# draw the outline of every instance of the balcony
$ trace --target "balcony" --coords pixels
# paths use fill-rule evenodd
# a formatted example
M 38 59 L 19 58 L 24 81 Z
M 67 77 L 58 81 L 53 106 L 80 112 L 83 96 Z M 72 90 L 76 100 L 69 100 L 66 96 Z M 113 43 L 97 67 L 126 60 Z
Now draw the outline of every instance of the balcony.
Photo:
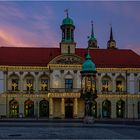
M 79 88 L 68 89 L 64 88 L 51 88 L 49 92 L 52 93 L 65 93 L 63 92 L 69 93 L 73 93 L 71 92 L 76 93 L 77 93 L 81 91 L 81 89 Z

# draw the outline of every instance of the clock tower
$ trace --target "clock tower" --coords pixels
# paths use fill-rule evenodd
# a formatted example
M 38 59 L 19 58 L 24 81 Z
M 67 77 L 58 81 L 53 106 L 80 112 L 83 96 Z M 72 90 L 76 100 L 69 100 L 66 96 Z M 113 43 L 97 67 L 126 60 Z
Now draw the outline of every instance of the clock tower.
M 60 43 L 61 54 L 75 54 L 75 50 L 76 44 L 74 41 L 74 30 L 75 28 L 73 20 L 69 17 L 68 10 L 65 10 L 66 14 L 66 18 L 63 19 L 61 27 L 62 33 L 62 39 Z

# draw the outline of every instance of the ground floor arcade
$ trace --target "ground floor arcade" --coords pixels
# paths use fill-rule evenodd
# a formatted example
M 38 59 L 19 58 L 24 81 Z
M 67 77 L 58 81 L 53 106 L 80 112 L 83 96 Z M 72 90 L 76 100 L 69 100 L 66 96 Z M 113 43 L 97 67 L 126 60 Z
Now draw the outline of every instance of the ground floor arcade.
M 39 118 L 84 118 L 85 114 L 85 105 L 84 100 L 80 98 L 79 93 L 75 93 L 64 96 L 59 93 L 59 96 L 52 95 L 38 94 L 7 94 L 1 94 L 0 97 L 0 115 L 2 119 L 2 117 L 13 118 L 25 117 L 30 118 L 34 117 Z M 140 118 L 140 97 L 138 94 L 128 95 L 108 95 L 98 94 L 98 98 L 92 102 L 92 111 L 93 117 L 98 118 Z

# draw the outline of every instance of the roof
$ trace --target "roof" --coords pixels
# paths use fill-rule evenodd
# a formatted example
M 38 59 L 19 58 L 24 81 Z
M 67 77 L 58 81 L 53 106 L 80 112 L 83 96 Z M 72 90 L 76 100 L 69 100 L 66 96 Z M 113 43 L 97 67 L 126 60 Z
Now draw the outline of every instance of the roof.
M 74 23 L 72 19 L 68 17 L 67 17 L 63 19 L 62 24 L 63 25 L 74 25 Z
M 59 55 L 60 55 L 60 48 L 31 48 L 9 47 L 0 47 L 0 65 L 17 66 L 47 66 L 48 63 L 54 58 Z M 92 59 L 96 66 L 96 68 L 140 68 L 140 56 L 131 50 L 125 49 L 90 49 L 90 54 Z M 83 58 L 85 58 L 85 54 L 87 54 L 87 49 L 81 48 L 76 48 L 76 55 L 80 56 Z
M 82 72 L 92 72 L 96 71 L 96 69 L 95 65 L 91 59 L 91 57 L 89 53 L 88 53 L 85 58 L 85 60 L 83 64 L 82 65 Z

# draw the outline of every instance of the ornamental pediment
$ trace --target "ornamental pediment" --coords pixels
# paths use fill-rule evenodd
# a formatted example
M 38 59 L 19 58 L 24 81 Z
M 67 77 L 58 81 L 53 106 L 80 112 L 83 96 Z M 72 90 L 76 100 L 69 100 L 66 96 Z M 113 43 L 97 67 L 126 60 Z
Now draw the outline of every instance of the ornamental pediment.
M 49 62 L 49 64 L 82 64 L 83 62 L 83 58 L 80 57 L 76 55 L 60 55 L 54 58 L 54 59 Z

